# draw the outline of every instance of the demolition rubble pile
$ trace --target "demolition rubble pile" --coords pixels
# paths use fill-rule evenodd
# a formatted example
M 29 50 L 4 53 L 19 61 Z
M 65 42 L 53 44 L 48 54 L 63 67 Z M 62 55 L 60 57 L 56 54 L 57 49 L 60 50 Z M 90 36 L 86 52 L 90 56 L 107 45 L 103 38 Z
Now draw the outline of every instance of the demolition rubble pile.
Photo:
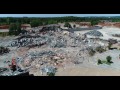
M 11 41 L 7 44 L 9 48 L 10 47 L 33 47 L 38 46 L 39 47 L 46 44 L 46 45 L 50 45 L 50 47 L 65 47 L 66 41 L 63 37 L 59 36 L 57 37 L 50 32 L 48 34 L 42 35 L 43 34 L 39 35 L 35 36 L 37 35 L 31 35 L 21 36 Z
M 44 72 L 46 76 L 46 73 L 51 72 L 55 73 L 56 72 L 56 68 L 63 67 L 65 66 L 65 61 L 67 65 L 68 62 L 73 62 L 74 64 L 78 64 L 83 63 L 84 59 L 82 59 L 88 55 L 88 49 L 89 47 L 93 47 L 93 48 L 97 47 L 98 43 L 94 43 L 94 42 L 89 40 L 85 35 L 80 35 L 78 36 L 74 34 L 64 35 L 61 30 L 60 32 L 57 31 L 48 31 L 45 33 L 40 33 L 34 34 L 34 33 L 27 35 L 23 35 L 11 40 L 10 42 L 5 45 L 12 51 L 8 52 L 9 54 L 13 52 L 12 48 L 13 49 L 15 46 L 16 53 L 20 52 L 21 47 L 22 48 L 30 48 L 28 49 L 23 49 L 26 50 L 25 54 L 22 50 L 21 53 L 23 53 L 23 55 L 19 56 L 19 54 L 11 60 L 9 60 L 9 63 L 10 69 L 6 68 L 0 68 L 0 75 L 7 76 L 14 76 L 18 74 L 27 72 L 35 68 L 35 69 L 40 71 L 43 76 Z M 96 34 L 97 32 L 97 35 L 101 36 L 100 32 L 94 31 L 94 33 L 90 32 L 92 34 Z M 8 57 L 6 61 L 7 63 L 8 59 Z M 6 50 L 10 51 L 7 49 L 6 49 Z M 1 52 L 1 47 L 0 50 Z M 92 46 L 89 46 L 90 45 Z M 42 47 L 43 46 L 45 47 Z
M 0 55 L 2 55 L 6 53 L 9 53 L 10 52 L 9 48 L 5 47 L 0 47 Z
M 93 36 L 102 36 L 104 35 L 100 32 L 96 30 L 91 31 L 86 33 L 85 34 Z

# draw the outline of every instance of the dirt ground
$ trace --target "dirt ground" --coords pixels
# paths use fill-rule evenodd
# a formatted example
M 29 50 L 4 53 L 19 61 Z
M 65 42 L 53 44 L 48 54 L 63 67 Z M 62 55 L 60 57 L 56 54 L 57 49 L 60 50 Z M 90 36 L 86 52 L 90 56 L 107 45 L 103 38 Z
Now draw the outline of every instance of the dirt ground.
M 77 67 L 71 67 L 73 68 L 69 68 L 65 69 L 59 68 L 57 74 L 56 72 L 56 76 L 120 76 L 120 71 L 116 70 L 109 69 L 95 68 L 91 68 Z

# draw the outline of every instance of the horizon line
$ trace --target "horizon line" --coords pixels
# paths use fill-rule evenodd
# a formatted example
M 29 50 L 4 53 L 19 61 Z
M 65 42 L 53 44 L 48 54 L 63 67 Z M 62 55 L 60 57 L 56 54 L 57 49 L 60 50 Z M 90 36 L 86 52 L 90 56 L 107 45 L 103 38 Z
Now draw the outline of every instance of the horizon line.
M 51 17 L 45 16 L 47 17 L 40 17 L 42 16 L 38 17 L 40 16 L 34 16 L 36 17 L 32 16 L 34 17 L 28 16 L 0 16 L 0 18 L 5 18 L 10 17 L 17 18 L 15 17 L 20 18 L 25 18 L 23 17 L 33 18 L 49 18 L 62 17 L 120 17 L 120 16 L 55 16 Z

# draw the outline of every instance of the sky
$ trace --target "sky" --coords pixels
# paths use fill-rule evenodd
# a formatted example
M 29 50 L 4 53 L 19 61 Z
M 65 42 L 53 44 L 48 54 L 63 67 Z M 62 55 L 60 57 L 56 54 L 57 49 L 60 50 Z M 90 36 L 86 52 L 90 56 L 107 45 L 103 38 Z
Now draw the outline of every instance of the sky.
M 0 17 L 57 17 L 70 16 L 76 16 L 81 17 L 94 16 L 120 16 L 120 14 L 0 14 Z

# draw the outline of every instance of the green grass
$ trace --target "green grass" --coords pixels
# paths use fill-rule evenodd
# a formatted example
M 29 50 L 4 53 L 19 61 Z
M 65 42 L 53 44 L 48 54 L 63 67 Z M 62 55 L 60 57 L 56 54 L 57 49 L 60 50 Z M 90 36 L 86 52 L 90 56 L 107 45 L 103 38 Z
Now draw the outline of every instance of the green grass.
M 101 62 L 104 64 L 111 65 L 111 63 L 104 60 L 104 61 Z
M 107 65 L 111 65 L 111 63 L 110 62 L 106 62 Z
M 106 62 L 108 61 L 104 60 L 100 62 L 102 62 L 102 65 L 104 63 L 108 63 Z

